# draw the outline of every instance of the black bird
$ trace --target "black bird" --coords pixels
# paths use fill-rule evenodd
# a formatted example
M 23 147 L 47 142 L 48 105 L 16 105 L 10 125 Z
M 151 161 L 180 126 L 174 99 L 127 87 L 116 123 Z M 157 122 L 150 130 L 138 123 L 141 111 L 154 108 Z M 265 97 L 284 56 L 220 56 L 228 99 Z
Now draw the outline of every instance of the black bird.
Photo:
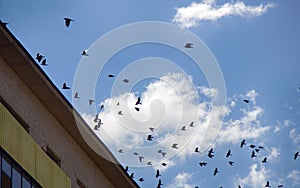
M 93 105 L 91 104 L 95 101 L 93 99 L 89 99 L 88 101 L 89 105 Z
M 167 152 L 163 152 L 161 153 L 164 158 L 166 154 L 166 153 Z
M 278 185 L 278 188 L 284 187 L 283 186 L 283 185 Z
M 265 186 L 266 187 L 270 187 L 270 184 L 268 180 Z
M 163 184 L 162 185 L 161 180 L 159 180 L 158 183 L 157 188 L 161 188 L 161 187 Z
M 139 181 L 142 182 L 145 180 L 143 178 L 139 178 Z
M 238 187 L 239 188 L 241 188 L 240 184 Z
M 153 129 L 155 128 L 151 127 L 148 129 L 152 132 L 155 130 Z
M 35 59 L 39 62 L 41 62 L 44 57 L 42 54 L 38 53 L 37 54 Z
M 67 17 L 64 18 L 66 27 L 69 27 L 71 22 L 75 20 L 70 19 L 72 18 L 65 18 Z
M 126 166 L 124 170 L 127 172 L 128 170 L 128 166 Z
M 258 157 L 256 156 L 254 151 L 252 151 L 251 158 Z
M 120 112 L 119 110 L 118 115 L 124 115 L 121 110 Z
M 42 66 L 48 66 L 47 62 L 46 64 L 46 59 L 43 59 L 41 63 Z
M 296 160 L 298 156 L 300 156 L 299 152 L 296 152 L 294 155 L 294 160 Z
M 129 80 L 127 79 L 123 79 L 124 84 L 125 83 L 129 83 Z
M 158 169 L 156 172 L 156 178 L 157 178 L 162 175 L 160 173 Z
M 120 105 L 119 101 L 116 105 L 119 106 Z
M 230 166 L 233 166 L 234 162 L 232 161 L 230 161 L 228 162 Z
M 137 111 L 139 111 L 141 109 L 137 107 L 133 108 Z
M 70 87 L 68 87 L 66 83 L 63 83 L 63 85 L 62 89 L 70 89 Z
M 83 50 L 81 55 L 85 56 L 89 56 L 89 53 L 88 55 L 87 50 Z
M 226 159 L 227 158 L 230 156 L 232 156 L 231 151 L 230 149 L 229 149 L 226 155 Z
M 246 145 L 245 139 L 244 138 L 240 144 L 240 148 L 241 148 L 245 145 Z
M 264 149 L 264 147 L 262 146 L 257 147 L 260 149 Z
M 141 163 L 144 158 L 143 156 L 139 156 L 139 160 Z
M 116 77 L 114 75 L 110 74 L 109 73 L 108 77 L 111 78 Z
M 258 154 L 260 151 L 260 149 L 256 148 L 255 150 Z
M 148 141 L 153 141 L 152 138 L 153 140 L 153 136 L 152 135 L 148 135 L 147 138 Z
M 123 153 L 124 152 L 123 149 L 119 149 L 118 151 L 119 153 Z
M 133 179 L 134 177 L 134 173 L 131 173 L 130 178 Z
M 250 101 L 246 99 L 242 100 L 246 103 L 249 103 Z
M 210 158 L 213 158 L 214 157 L 213 152 L 214 154 L 213 149 L 212 147 L 209 151 L 207 156 Z
M 255 145 L 251 144 L 249 147 L 253 149 L 253 148 L 257 147 Z
M 215 168 L 213 175 L 215 176 L 218 172 L 219 174 L 218 168 Z
M 148 160 L 147 165 L 152 165 L 152 163 L 153 162 L 149 161 Z
M 104 107 L 103 103 L 100 107 L 100 109 L 101 111 Z
M 195 152 L 199 152 L 199 148 L 197 146 L 195 149 Z
M 98 125 L 95 125 L 94 128 L 94 130 L 98 130 Z
M 136 105 L 142 104 L 141 101 L 141 100 L 139 96 L 135 104 Z
M 98 125 L 98 130 L 102 124 L 103 124 L 101 119 L 99 119 L 98 123 L 97 127 Z
M 267 157 L 265 157 L 262 161 L 262 163 L 267 163 Z
M 163 166 L 167 166 L 167 164 L 165 163 L 160 164 Z
M 187 48 L 193 48 L 193 43 L 186 43 L 184 47 Z
M 205 162 L 201 162 L 198 164 L 202 167 L 207 165 L 207 163 Z
M 175 149 L 178 149 L 178 144 L 176 143 L 174 143 L 171 147 Z
M 194 127 L 194 122 L 192 122 L 188 125 L 191 127 Z
M 187 130 L 186 129 L 186 126 L 184 126 L 180 129 L 183 131 Z
M 94 122 L 97 122 L 99 120 L 98 115 L 99 114 L 96 114 L 94 120 Z
M 137 156 L 138 155 L 140 155 L 136 152 L 132 153 Z
M 75 92 L 74 97 L 75 98 L 79 99 L 80 98 L 78 92 Z

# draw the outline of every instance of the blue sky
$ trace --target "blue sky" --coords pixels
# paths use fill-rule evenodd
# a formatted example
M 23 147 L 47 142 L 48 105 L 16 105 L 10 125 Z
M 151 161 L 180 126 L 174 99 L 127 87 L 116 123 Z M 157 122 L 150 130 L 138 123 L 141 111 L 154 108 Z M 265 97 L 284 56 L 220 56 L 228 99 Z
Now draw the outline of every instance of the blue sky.
M 34 58 L 38 52 L 46 56 L 48 67 L 41 67 L 59 89 L 64 82 L 73 87 L 78 66 L 85 62 L 90 63 L 95 54 L 91 53 L 89 57 L 82 57 L 81 52 L 85 49 L 93 51 L 92 44 L 102 36 L 123 25 L 146 21 L 158 21 L 176 25 L 193 33 L 203 41 L 216 59 L 222 72 L 226 87 L 227 99 L 226 105 L 213 108 L 210 102 L 217 94 L 218 88 L 210 88 L 205 75 L 193 61 L 183 53 L 187 50 L 197 50 L 197 45 L 192 49 L 177 49 L 163 44 L 145 43 L 131 46 L 118 52 L 107 62 L 99 75 L 95 89 L 95 102 L 106 105 L 103 111 L 96 109 L 104 123 L 102 129 L 115 138 L 106 141 L 123 165 L 146 166 L 144 161 L 141 165 L 132 153 L 134 149 L 141 148 L 139 155 L 159 161 L 165 160 L 168 166 L 130 167 L 129 173 L 135 172 L 135 179 L 141 187 L 156 187 L 158 179 L 162 179 L 163 187 L 238 187 L 263 187 L 268 180 L 273 188 L 282 183 L 285 187 L 300 187 L 300 158 L 293 160 L 294 153 L 300 150 L 300 63 L 300 41 L 299 2 L 295 0 L 254 0 L 232 1 L 227 0 L 185 1 L 89 1 L 27 1 L 1 0 L 0 5 L 0 19 L 9 23 L 8 27 Z M 149 70 L 160 73 L 156 66 L 145 69 L 127 71 L 133 62 L 137 63 L 147 57 L 158 57 L 173 63 L 169 74 L 148 78 L 135 83 L 131 88 L 120 80 L 133 75 L 136 71 L 145 74 Z M 147 123 L 138 123 L 142 126 L 138 128 L 135 121 L 113 114 L 118 111 L 115 101 L 122 101 L 120 108 L 127 107 L 125 101 L 134 101 L 141 95 L 142 101 L 140 115 L 133 111 L 133 105 L 128 103 L 132 117 L 142 122 L 149 119 L 149 110 L 154 110 L 159 117 L 159 110 L 164 109 L 164 122 L 158 125 L 157 132 L 149 132 Z M 217 123 L 221 121 L 222 127 L 213 143 L 208 143 L 207 147 L 214 147 L 215 157 L 211 160 L 206 156 L 207 150 L 200 154 L 193 151 L 194 147 L 207 143 L 201 141 L 203 129 L 210 125 L 207 121 L 211 118 Z M 144 148 L 153 145 L 163 146 L 168 152 L 166 159 L 153 153 L 142 153 Z M 167 138 L 174 139 L 181 143 L 186 143 L 185 148 L 179 147 L 179 153 L 161 143 Z M 249 144 L 262 145 L 265 149 L 261 150 L 254 159 L 249 158 L 252 151 Z M 76 106 L 80 103 L 72 98 L 74 91 L 61 90 L 65 97 Z M 85 108 L 81 111 L 88 122 L 92 122 L 94 114 Z M 69 17 L 75 20 L 68 29 L 64 25 L 63 17 Z M 120 148 L 119 142 L 129 146 L 122 155 L 116 151 Z M 154 143 L 145 141 L 146 134 L 154 134 Z M 197 123 L 194 131 L 187 124 L 193 119 Z M 161 177 L 155 179 L 155 170 L 161 168 Z M 226 160 L 225 155 L 228 149 L 232 150 L 233 155 Z M 239 144 L 242 139 L 246 139 L 247 145 L 240 149 Z M 213 176 L 213 170 L 218 166 L 220 174 Z M 198 162 L 208 162 L 207 167 L 200 167 Z M 262 164 L 261 160 L 268 156 L 268 164 Z M 185 124 L 188 130 L 183 135 L 181 129 Z M 228 160 L 236 161 L 232 168 L 228 164 Z M 111 73 L 118 77 L 111 79 L 106 78 Z M 155 103 L 155 99 L 160 99 L 164 106 Z M 178 123 L 176 117 L 180 114 L 182 122 Z M 183 70 L 180 74 L 175 67 L 176 65 Z M 248 99 L 251 103 L 245 104 L 242 99 Z M 137 181 L 141 177 L 145 178 L 144 182 Z M 167 156 L 174 151 L 174 157 Z M 101 55 L 102 51 L 97 51 L 97 56 Z M 167 62 L 162 60 L 162 64 L 166 66 Z M 116 93 L 111 92 L 116 87 Z M 173 129 L 180 129 L 175 133 Z M 80 101 L 87 100 L 82 97 Z M 99 135 L 103 134 L 95 131 Z M 102 135 L 103 139 L 108 139 Z

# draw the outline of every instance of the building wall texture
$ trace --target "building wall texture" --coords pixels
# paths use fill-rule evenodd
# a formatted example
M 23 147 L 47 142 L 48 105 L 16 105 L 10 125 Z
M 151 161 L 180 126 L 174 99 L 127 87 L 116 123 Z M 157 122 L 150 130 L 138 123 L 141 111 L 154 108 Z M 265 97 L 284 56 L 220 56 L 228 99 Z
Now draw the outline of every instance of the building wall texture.
M 29 127 L 29 133 L 36 142 L 44 149 L 48 146 L 61 159 L 61 168 L 71 179 L 71 187 L 76 188 L 77 186 L 76 182 L 77 178 L 85 185 L 90 188 L 97 187 L 105 188 L 108 187 L 114 187 L 112 183 L 96 164 L 63 127 L 37 97 L 31 91 L 23 82 L 17 74 L 5 63 L 3 58 L 0 55 L 0 95 L 4 101 L 10 105 L 10 109 L 11 107 Z

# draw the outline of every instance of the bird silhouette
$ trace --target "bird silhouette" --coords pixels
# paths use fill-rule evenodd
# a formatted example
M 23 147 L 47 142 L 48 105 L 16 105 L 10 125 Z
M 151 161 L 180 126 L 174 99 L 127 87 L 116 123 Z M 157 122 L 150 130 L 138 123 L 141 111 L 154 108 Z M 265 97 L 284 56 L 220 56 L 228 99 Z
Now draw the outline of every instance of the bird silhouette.
M 184 126 L 180 129 L 183 131 L 187 130 L 186 129 L 186 126 Z
M 187 48 L 193 48 L 193 43 L 186 43 L 184 47 Z
M 250 101 L 246 99 L 242 100 L 246 103 L 249 103 Z
M 216 173 L 220 173 L 219 172 L 218 168 L 215 168 L 213 174 L 214 176 L 218 174 Z
M 123 79 L 124 84 L 125 83 L 129 83 L 129 80 L 127 79 Z
M 256 156 L 254 151 L 252 151 L 251 158 L 258 157 Z
M 103 103 L 100 107 L 100 110 L 103 110 L 104 106 Z
M 81 55 L 84 56 L 89 56 L 88 52 L 86 51 L 88 50 L 83 50 Z
M 161 188 L 162 184 L 163 185 L 160 179 L 158 182 L 157 188 Z
M 152 165 L 152 163 L 153 162 L 149 161 L 148 160 L 147 165 Z
M 270 184 L 268 180 L 265 186 L 266 187 L 270 187 Z
M 139 162 L 143 162 L 141 161 L 145 158 L 142 156 L 137 157 L 139 158 Z
M 164 158 L 166 156 L 166 152 L 163 152 L 161 153 Z
M 68 87 L 66 83 L 63 83 L 62 89 L 70 89 L 70 87 Z
M 253 149 L 253 148 L 257 147 L 255 145 L 251 144 L 249 147 Z
M 97 126 L 98 130 L 102 124 L 103 124 L 101 119 L 100 118 L 97 125 L 98 127 Z
M 192 122 L 188 125 L 191 127 L 194 127 L 194 122 Z
M 257 148 L 256 147 L 255 152 L 259 153 L 260 151 L 261 150 Z
M 233 166 L 234 162 L 235 161 L 230 161 L 228 162 L 230 166 Z
M 171 147 L 175 149 L 178 149 L 178 144 L 176 143 L 174 143 Z
M 89 99 L 88 102 L 90 106 L 91 104 L 92 106 L 93 102 L 96 102 L 92 99 Z
M 141 106 L 141 103 L 142 105 L 141 100 L 139 96 L 135 104 L 135 105 L 139 105 L 140 104 Z
M 137 107 L 133 108 L 137 111 L 139 111 L 141 109 Z
M 244 138 L 240 144 L 240 148 L 241 148 L 245 145 L 246 145 L 245 139 Z
M 294 160 L 296 160 L 298 156 L 300 156 L 299 152 L 296 152 L 294 155 Z
M 160 171 L 158 169 L 156 172 L 156 176 L 154 177 L 159 178 L 157 177 L 161 176 Z
M 138 155 L 140 154 L 136 152 L 132 153 L 137 156 Z
M 130 178 L 133 179 L 134 177 L 134 173 L 131 173 Z
M 265 158 L 262 160 L 262 163 L 267 163 L 267 157 L 263 157 Z
M 257 147 L 260 149 L 264 149 L 264 147 L 262 146 Z
M 94 120 L 94 122 L 97 122 L 99 118 L 98 119 L 98 114 L 96 114 Z
M 140 183 L 141 182 L 144 182 L 144 178 L 139 178 Z
M 66 27 L 69 27 L 71 22 L 73 21 L 75 21 L 70 18 L 65 17 L 65 19 L 64 17 Z
M 124 153 L 123 149 L 119 149 L 118 152 L 120 153 Z
M 231 151 L 230 149 L 229 149 L 226 155 L 226 159 L 227 158 L 230 156 L 232 156 Z
M 195 152 L 199 152 L 199 148 L 197 146 L 195 149 Z
M 46 59 L 43 59 L 41 63 L 42 66 L 48 66 L 47 62 L 46 64 Z
M 108 77 L 111 78 L 116 77 L 112 74 L 109 74 Z
M 201 162 L 198 164 L 202 167 L 207 165 L 207 163 L 205 162 Z
M 214 154 L 213 149 L 214 148 L 211 148 L 208 153 L 207 155 L 209 158 L 213 158 L 214 156 L 213 152 Z
M 163 166 L 167 166 L 167 164 L 165 163 L 160 164 Z
M 121 110 L 120 112 L 119 110 L 118 115 L 124 115 Z
M 127 172 L 128 170 L 128 166 L 126 166 L 124 170 Z
M 80 98 L 78 92 L 75 92 L 74 97 L 74 98 L 79 99 Z
M 153 129 L 155 128 L 151 127 L 148 129 L 152 132 L 155 130 Z
M 240 184 L 238 187 L 239 188 L 241 188 Z
M 152 135 L 148 135 L 147 138 L 148 141 L 153 141 L 152 138 L 153 140 L 153 136 Z
M 284 187 L 283 186 L 283 185 L 278 185 L 278 188 Z
M 44 57 L 42 54 L 38 53 L 37 52 L 36 57 L 35 59 L 39 62 L 41 62 Z

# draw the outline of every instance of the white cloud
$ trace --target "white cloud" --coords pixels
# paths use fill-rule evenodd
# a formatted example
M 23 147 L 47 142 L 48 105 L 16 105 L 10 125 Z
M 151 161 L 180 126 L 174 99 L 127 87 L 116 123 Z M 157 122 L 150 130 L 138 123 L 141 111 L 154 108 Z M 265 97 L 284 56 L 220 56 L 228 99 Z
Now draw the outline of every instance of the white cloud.
M 296 132 L 298 131 L 296 129 L 292 129 L 291 131 L 290 129 L 290 137 L 292 140 L 294 144 L 296 144 L 300 143 L 300 134 Z
M 279 160 L 280 154 L 280 149 L 278 148 L 272 147 L 271 147 L 269 152 L 268 150 L 269 155 L 267 157 L 269 163 L 271 163 Z
M 292 121 L 287 119 L 283 121 L 283 123 L 285 126 L 294 125 L 296 124 Z
M 297 170 L 294 170 L 290 171 L 287 177 L 289 179 L 291 179 L 293 186 L 295 186 L 300 185 L 300 172 Z
M 178 173 L 175 178 L 174 178 L 172 182 L 174 183 L 171 184 L 166 186 L 166 188 L 192 188 L 196 186 L 191 183 L 190 182 L 192 178 L 192 175 L 188 173 L 184 172 L 180 172 L 182 173 Z
M 254 164 L 250 166 L 250 170 L 247 176 L 243 178 L 239 177 L 234 178 L 235 186 L 236 187 L 239 185 L 241 185 L 241 187 L 248 187 L 246 186 L 253 187 L 262 187 L 266 185 L 266 183 L 270 177 L 269 178 L 269 173 L 270 173 L 264 166 L 260 166 L 259 168 L 258 164 Z
M 228 3 L 221 5 L 216 5 L 216 0 L 204 0 L 198 3 L 192 2 L 189 6 L 185 7 L 181 7 L 176 9 L 176 14 L 173 19 L 172 22 L 186 28 L 194 27 L 200 25 L 204 21 L 215 21 L 224 17 L 237 16 L 249 18 L 259 16 L 266 13 L 268 9 L 274 7 L 274 4 L 270 3 L 265 4 L 261 4 L 256 6 L 245 5 L 243 2 L 239 1 Z
M 244 110 L 243 112 L 243 116 L 239 119 L 231 119 L 227 122 L 224 122 L 223 128 L 221 130 L 218 136 L 218 143 L 233 143 L 235 144 L 239 142 L 243 139 L 255 139 L 259 138 L 265 133 L 272 128 L 270 127 L 272 126 L 262 126 L 258 118 L 262 115 L 263 111 L 264 110 L 260 107 L 256 106 L 252 109 L 248 111 Z

